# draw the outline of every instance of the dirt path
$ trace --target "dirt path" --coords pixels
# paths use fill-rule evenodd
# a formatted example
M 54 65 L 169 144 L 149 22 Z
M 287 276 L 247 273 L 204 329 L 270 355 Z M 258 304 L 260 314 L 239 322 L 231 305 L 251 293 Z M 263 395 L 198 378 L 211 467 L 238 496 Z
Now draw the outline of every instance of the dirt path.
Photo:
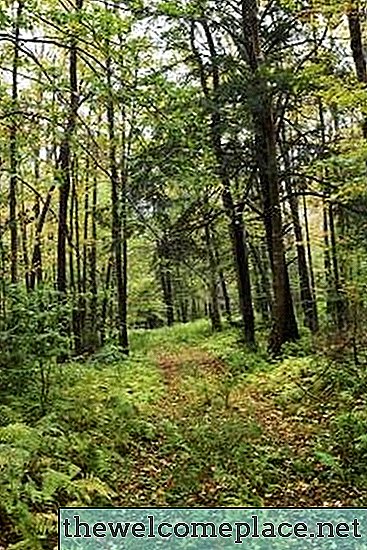
M 241 384 L 233 389 L 229 406 L 246 420 L 251 418 L 261 427 L 264 439 L 273 448 L 286 448 L 289 453 L 289 459 L 284 463 L 283 470 L 286 474 L 286 481 L 270 494 L 263 495 L 264 505 L 273 506 L 343 506 L 352 505 L 353 500 L 358 496 L 352 489 L 343 487 L 328 480 L 325 468 L 316 458 L 317 439 L 320 429 L 325 429 L 323 416 L 318 413 L 316 405 L 313 411 L 300 406 L 291 412 L 277 401 L 274 395 L 262 390 L 261 373 L 255 383 Z M 168 392 L 161 405 L 169 414 L 180 415 L 188 398 L 181 384 L 182 377 L 186 372 L 199 373 L 212 377 L 213 383 L 220 381 L 227 371 L 227 366 L 209 353 L 198 348 L 184 348 L 178 352 L 166 354 L 162 353 L 157 358 L 158 366 L 162 371 L 168 387 Z M 172 409 L 172 401 L 176 405 Z

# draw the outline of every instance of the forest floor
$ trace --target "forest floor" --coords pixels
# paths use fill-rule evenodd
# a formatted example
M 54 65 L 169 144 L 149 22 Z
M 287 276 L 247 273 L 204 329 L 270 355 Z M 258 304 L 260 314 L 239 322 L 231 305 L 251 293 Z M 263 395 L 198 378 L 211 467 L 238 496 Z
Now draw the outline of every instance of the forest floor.
M 132 353 L 130 359 L 123 359 L 112 344 L 90 360 L 56 368 L 50 392 L 47 414 L 36 419 L 26 404 L 0 407 L 0 467 L 3 474 L 0 481 L 0 533 L 9 532 L 8 538 L 0 543 L 7 548 L 13 542 L 31 539 L 30 548 L 49 548 L 40 542 L 54 532 L 57 506 L 121 506 L 126 507 L 179 506 L 264 506 L 275 507 L 346 506 L 365 505 L 367 501 L 367 413 L 365 377 L 357 374 L 350 363 L 340 364 L 327 358 L 306 339 L 296 346 L 289 346 L 278 361 L 270 361 L 265 350 L 245 351 L 238 341 L 238 333 L 231 329 L 212 335 L 206 321 L 151 331 L 135 331 L 132 336 Z

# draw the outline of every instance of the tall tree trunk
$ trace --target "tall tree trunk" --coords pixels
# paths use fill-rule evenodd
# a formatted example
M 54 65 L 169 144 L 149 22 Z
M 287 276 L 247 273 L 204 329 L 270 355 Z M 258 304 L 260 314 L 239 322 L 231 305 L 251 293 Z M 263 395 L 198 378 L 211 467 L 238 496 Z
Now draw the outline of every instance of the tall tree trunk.
M 105 283 L 104 296 L 102 302 L 101 312 L 100 333 L 101 345 L 104 346 L 106 339 L 106 330 L 107 310 L 109 301 L 108 296 L 109 291 L 111 284 L 113 266 L 114 262 L 113 255 L 112 253 L 108 261 L 106 272 Z
M 313 332 L 317 332 L 318 326 L 317 308 L 313 298 L 308 270 L 307 261 L 302 228 L 300 219 L 298 199 L 294 192 L 293 185 L 290 176 L 290 171 L 291 165 L 289 155 L 286 144 L 286 136 L 284 126 L 282 130 L 283 152 L 282 150 L 285 172 L 284 178 L 288 201 L 290 207 L 293 229 L 296 243 L 298 271 L 299 277 L 301 301 L 304 315 L 305 325 Z
M 49 210 L 51 202 L 53 192 L 56 186 L 53 184 L 50 188 L 48 192 L 41 211 L 38 218 L 36 227 L 35 236 L 35 241 L 33 249 L 30 272 L 30 289 L 34 290 L 36 281 L 40 284 L 43 278 L 42 267 L 41 241 L 41 237 L 46 220 L 47 214 Z
M 328 315 L 331 319 L 334 319 L 334 313 L 333 294 L 332 290 L 334 286 L 333 278 L 331 268 L 330 243 L 329 238 L 329 228 L 328 209 L 326 201 L 326 197 L 323 197 L 323 223 L 324 245 L 324 268 L 326 288 L 326 308 Z
M 212 239 L 210 229 L 208 224 L 205 224 L 205 238 L 208 257 L 209 263 L 209 273 L 211 305 L 211 316 L 212 326 L 214 331 L 220 331 L 222 328 L 220 314 L 219 300 L 218 295 L 217 266 L 213 249 Z
M 252 300 L 252 296 L 246 236 L 242 210 L 235 205 L 232 194 L 222 143 L 222 121 L 219 98 L 220 78 L 218 58 L 213 38 L 207 21 L 201 20 L 210 53 L 212 74 L 212 90 L 209 88 L 201 55 L 195 45 L 195 23 L 192 24 L 191 33 L 191 46 L 199 67 L 203 93 L 211 106 L 211 136 L 213 149 L 217 163 L 218 176 L 222 184 L 222 196 L 224 209 L 229 219 L 229 229 L 237 280 L 237 286 L 240 310 L 243 323 L 245 343 L 251 347 L 255 345 L 255 324 Z
M 324 194 L 323 205 L 323 209 L 325 241 L 325 266 L 327 282 L 332 283 L 331 290 L 327 288 L 328 298 L 330 302 L 329 309 L 332 309 L 333 317 L 340 331 L 344 329 L 347 321 L 346 316 L 347 309 L 346 298 L 343 294 L 340 283 L 339 267 L 338 262 L 337 239 L 333 206 L 330 196 L 330 187 L 328 183 L 329 172 L 326 168 L 325 172 L 326 184 L 326 190 Z M 326 149 L 326 129 L 324 113 L 324 109 L 321 98 L 318 101 L 318 107 L 321 132 L 321 140 L 323 151 Z
M 280 202 L 275 129 L 272 102 L 267 83 L 262 75 L 263 55 L 260 45 L 259 34 L 259 21 L 256 0 L 241 0 L 242 12 L 243 36 L 247 54 L 247 60 L 252 76 L 252 86 L 250 92 L 253 98 L 257 98 L 256 104 L 252 98 L 251 104 L 252 116 L 255 133 L 255 144 L 258 169 L 263 198 L 265 226 L 273 277 L 274 302 L 273 309 L 274 323 L 269 342 L 269 349 L 273 354 L 277 354 L 285 342 L 295 340 L 299 338 L 298 328 L 295 316 L 284 249 Z
M 86 340 L 87 305 L 86 297 L 87 291 L 88 267 L 88 249 L 89 227 L 90 210 L 89 207 L 89 157 L 87 157 L 85 168 L 86 173 L 86 177 L 84 193 L 84 209 L 83 232 L 83 244 L 82 251 L 83 249 L 81 264 L 81 293 L 79 298 L 80 302 L 80 318 L 82 341 L 82 346 L 88 348 L 89 345 Z
M 29 272 L 30 268 L 29 264 L 28 245 L 27 219 L 26 208 L 25 210 L 24 191 L 24 187 L 22 184 L 21 199 L 21 238 L 22 250 L 23 262 L 25 274 L 25 284 L 28 291 L 30 290 L 30 274 Z
M 72 190 L 74 206 L 74 212 L 75 234 L 74 245 L 76 261 L 76 277 L 74 293 L 73 318 L 74 339 L 75 345 L 75 352 L 78 356 L 82 350 L 82 292 L 81 269 L 80 239 L 79 216 L 79 200 L 77 190 L 77 176 L 78 164 L 75 158 L 73 164 L 73 175 Z
M 77 61 L 77 41 L 75 37 L 72 37 L 70 47 L 69 70 L 70 92 L 70 98 L 68 118 L 66 127 L 60 149 L 60 153 L 58 161 L 58 167 L 60 171 L 59 194 L 58 231 L 57 262 L 57 288 L 59 292 L 65 294 L 67 290 L 66 261 L 67 215 L 68 217 L 68 203 L 71 181 L 71 143 L 75 130 L 77 118 L 79 101 L 78 94 Z M 83 6 L 83 0 L 76 0 L 76 12 L 79 12 Z
M 249 249 L 252 255 L 254 267 L 258 274 L 259 284 L 259 288 L 258 299 L 260 312 L 264 322 L 267 323 L 271 320 L 272 305 L 272 299 L 270 286 L 270 282 L 268 274 L 268 270 L 263 261 L 261 252 L 255 244 L 249 240 Z
M 174 314 L 174 303 L 172 283 L 172 269 L 171 264 L 167 250 L 167 247 L 165 243 L 165 236 L 161 241 L 157 243 L 157 253 L 159 265 L 159 269 L 162 289 L 164 302 L 165 303 L 167 324 L 169 326 L 173 326 L 175 321 Z
M 112 208 L 112 226 L 111 230 L 112 236 L 117 293 L 118 338 L 120 347 L 125 354 L 129 354 L 129 347 L 126 323 L 126 293 L 125 276 L 123 265 L 123 253 L 125 256 L 122 245 L 122 230 L 120 206 L 121 193 L 121 183 L 119 179 L 116 149 L 115 114 L 112 81 L 112 68 L 110 55 L 108 54 L 106 61 L 108 95 L 107 96 L 107 113 L 109 137 L 109 152 Z
M 362 83 L 367 84 L 367 67 L 365 54 L 365 50 L 363 45 L 361 25 L 360 8 L 358 0 L 351 0 L 347 9 L 347 13 L 350 37 L 350 44 L 353 56 L 357 78 Z M 364 139 L 367 139 L 367 117 L 365 115 L 362 128 Z
M 124 134 L 122 146 L 123 155 L 121 165 L 121 221 L 122 243 L 122 294 L 123 298 L 121 312 L 121 331 L 123 332 L 123 336 L 122 340 L 128 345 L 127 311 L 128 301 L 128 240 L 127 236 L 128 214 L 128 205 L 127 201 L 128 185 L 128 173 L 126 153 L 125 136 Z M 125 122 L 125 112 L 123 109 L 123 116 Z
M 93 350 L 98 346 L 97 299 L 97 241 L 97 222 L 96 217 L 97 201 L 98 195 L 96 166 L 95 166 L 93 178 L 92 208 L 91 211 L 91 234 L 92 238 L 89 255 L 90 290 L 91 294 L 90 303 L 90 344 Z
M 9 215 L 10 237 L 11 241 L 10 246 L 11 252 L 10 256 L 11 262 L 11 280 L 12 284 L 16 284 L 18 280 L 18 242 L 17 219 L 17 196 L 18 174 L 18 152 L 17 148 L 18 136 L 18 122 L 17 118 L 18 102 L 18 72 L 20 45 L 20 23 L 23 7 L 23 0 L 18 0 L 14 30 L 14 48 L 12 74 L 12 99 L 11 106 L 12 112 L 9 143 L 10 149 L 10 176 L 9 199 Z
M 336 227 L 335 229 L 334 211 L 332 202 L 330 200 L 328 211 L 330 235 L 330 245 L 333 274 L 333 278 L 335 285 L 335 308 L 337 325 L 339 330 L 343 330 L 347 324 L 347 309 L 341 286 L 338 255 L 337 246 Z
M 315 279 L 314 273 L 312 252 L 311 247 L 311 240 L 309 227 L 309 223 L 307 203 L 306 196 L 303 192 L 303 209 L 305 228 L 307 248 L 308 263 L 310 276 L 311 290 L 313 302 L 315 306 L 315 315 L 318 323 L 317 298 Z
M 231 302 L 224 273 L 224 272 L 221 266 L 221 262 L 219 254 L 217 238 L 217 235 L 214 229 L 212 236 L 212 241 L 216 264 L 217 266 L 219 279 L 224 302 L 225 312 L 226 318 L 229 323 L 233 322 L 232 321 L 232 313 Z

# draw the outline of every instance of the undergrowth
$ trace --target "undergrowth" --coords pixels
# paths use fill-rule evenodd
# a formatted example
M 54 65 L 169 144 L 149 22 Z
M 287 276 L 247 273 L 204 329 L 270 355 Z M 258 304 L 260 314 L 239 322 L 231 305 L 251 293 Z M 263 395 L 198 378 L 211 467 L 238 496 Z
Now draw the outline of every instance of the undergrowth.
M 367 439 L 366 374 L 352 364 L 332 362 L 319 350 L 318 356 L 304 351 L 314 345 L 307 339 L 304 345 L 290 346 L 279 361 L 269 361 L 264 345 L 249 353 L 240 345 L 238 331 L 227 327 L 221 334 L 212 334 L 206 322 L 199 322 L 151 331 L 136 331 L 132 336 L 132 356 L 124 359 L 112 343 L 87 362 L 52 366 L 50 383 L 52 388 L 44 415 L 33 407 L 34 396 L 24 393 L 22 400 L 9 397 L 0 407 L 0 545 L 10 549 L 53 549 L 56 545 L 56 519 L 58 506 L 253 506 L 290 504 L 325 505 L 340 498 L 342 504 L 363 503 L 367 488 Z M 343 501 L 343 490 L 351 486 L 355 488 L 348 501 Z

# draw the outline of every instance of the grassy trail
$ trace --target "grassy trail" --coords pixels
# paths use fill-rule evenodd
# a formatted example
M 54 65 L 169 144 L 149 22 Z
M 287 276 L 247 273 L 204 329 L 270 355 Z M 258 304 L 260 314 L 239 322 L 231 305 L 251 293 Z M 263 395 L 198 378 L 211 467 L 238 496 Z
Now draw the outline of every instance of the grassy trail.
M 213 506 L 364 506 L 367 501 L 367 429 L 366 382 L 361 374 L 355 387 L 350 383 L 357 378 L 351 368 L 326 363 L 322 357 L 307 351 L 307 342 L 302 341 L 302 348 L 288 350 L 282 359 L 272 363 L 264 351 L 248 352 L 238 343 L 236 331 L 229 330 L 213 335 L 205 322 L 133 334 L 131 358 L 123 358 L 112 345 L 86 363 L 70 363 L 55 371 L 51 398 L 46 415 L 38 418 L 33 414 L 34 400 L 1 406 L 0 447 L 0 545 L 6 548 L 25 540 L 25 548 L 40 550 L 51 548 L 56 538 L 57 507 L 62 506 L 184 507 Z
M 233 332 L 208 337 L 205 332 L 181 343 L 177 333 L 173 341 L 150 346 L 149 355 L 160 371 L 164 386 L 161 398 L 151 406 L 150 414 L 156 424 L 170 425 L 177 438 L 173 445 L 166 434 L 151 447 L 148 460 L 142 469 L 138 467 L 133 474 L 140 498 L 147 504 L 162 505 L 194 505 L 217 506 L 225 505 L 274 506 L 339 506 L 353 505 L 359 493 L 341 482 L 340 476 L 332 475 L 320 442 L 328 433 L 330 421 L 334 413 L 332 404 L 329 409 L 309 397 L 300 386 L 302 371 L 308 368 L 309 358 L 290 358 L 275 364 L 264 362 L 260 355 L 250 355 L 238 350 Z M 152 482 L 152 477 L 155 481 L 153 491 L 147 493 L 147 488 Z M 177 327 L 177 331 L 185 335 L 185 327 Z

